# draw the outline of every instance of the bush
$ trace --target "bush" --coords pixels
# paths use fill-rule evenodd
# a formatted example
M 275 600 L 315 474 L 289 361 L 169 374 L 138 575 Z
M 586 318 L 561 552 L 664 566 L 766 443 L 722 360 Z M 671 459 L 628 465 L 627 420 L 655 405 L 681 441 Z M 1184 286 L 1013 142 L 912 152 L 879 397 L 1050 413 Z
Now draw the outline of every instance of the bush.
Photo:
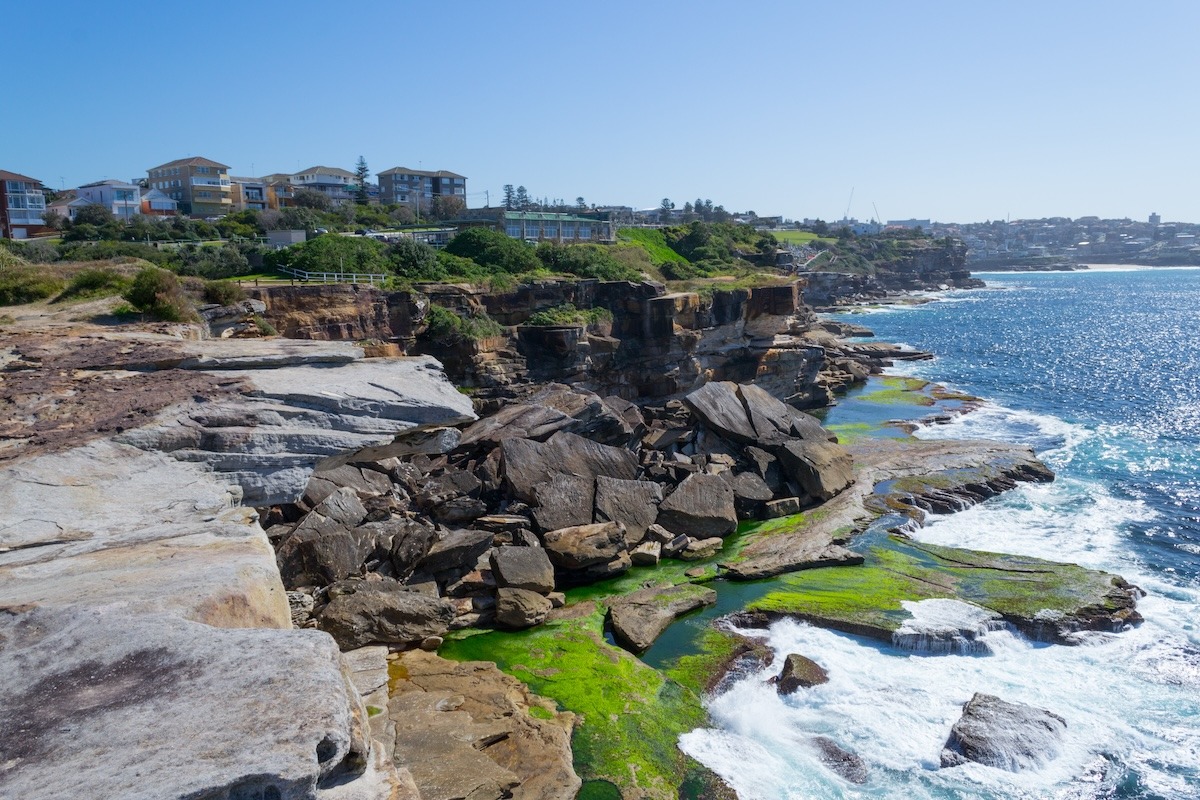
M 232 281 L 210 280 L 204 284 L 204 298 L 206 302 L 226 306 L 245 300 L 247 296 L 243 288 L 238 284 Z
M 387 274 L 391 271 L 384 244 L 373 239 L 335 235 L 322 235 L 303 243 L 266 255 L 265 260 L 269 267 L 287 266 L 293 269 L 314 272 L 335 272 L 361 274 Z
M 195 245 L 184 245 L 178 252 L 179 264 L 176 271 L 182 275 L 203 277 L 212 280 L 251 273 L 251 265 L 241 245 L 228 243 L 219 247 Z
M 426 337 L 434 339 L 439 343 L 450 345 L 465 341 L 471 341 L 502 334 L 504 329 L 485 313 L 462 316 L 447 308 L 431 304 L 426 317 Z
M 121 258 L 126 257 L 143 259 L 162 267 L 167 267 L 179 261 L 172 251 L 159 249 L 142 243 L 105 240 L 92 243 L 65 242 L 60 246 L 59 251 L 62 259 L 68 261 L 86 261 Z
M 467 229 L 453 238 L 444 250 L 450 254 L 470 259 L 490 272 L 500 271 L 516 274 L 537 270 L 541 265 L 533 248 L 525 243 L 509 237 L 500 231 L 482 227 Z
M 128 302 L 141 311 L 159 320 L 176 322 L 194 321 L 197 317 L 175 274 L 169 271 L 153 267 L 147 267 L 138 273 L 129 289 L 123 295 Z
M 6 258 L 0 258 L 0 305 L 14 305 L 34 302 L 54 296 L 64 289 L 65 283 L 60 279 L 28 264 L 7 253 L 0 251 Z
M 534 313 L 527 321 L 527 325 L 540 326 L 581 325 L 588 326 L 603 322 L 611 322 L 613 318 L 612 312 L 605 308 L 578 309 L 572 304 L 568 303 L 554 308 Z
M 123 275 L 114 271 L 106 269 L 84 269 L 74 275 L 69 282 L 66 288 L 56 297 L 54 302 L 60 302 L 72 299 L 85 299 L 121 295 L 131 286 L 131 280 Z
M 639 280 L 641 276 L 639 272 L 616 260 L 606 246 L 588 243 L 574 244 L 559 244 L 555 242 L 542 242 L 537 247 L 536 254 L 545 266 L 551 271 L 576 275 L 580 277 L 610 281 L 621 280 Z
M 396 274 L 402 277 L 417 281 L 427 280 L 432 281 L 444 279 L 444 272 L 439 265 L 438 252 L 428 244 L 408 238 L 404 238 L 388 246 L 388 257 Z

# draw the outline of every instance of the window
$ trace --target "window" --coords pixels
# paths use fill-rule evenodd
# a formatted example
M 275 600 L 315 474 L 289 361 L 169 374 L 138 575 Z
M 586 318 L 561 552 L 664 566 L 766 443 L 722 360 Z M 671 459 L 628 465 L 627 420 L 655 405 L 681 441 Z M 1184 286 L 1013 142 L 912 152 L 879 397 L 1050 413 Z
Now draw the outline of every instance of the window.
M 590 239 L 592 234 L 592 226 L 589 224 L 581 223 L 579 226 L 578 239 Z
M 558 226 L 556 222 L 548 222 L 544 224 L 544 236 L 548 238 L 557 238 L 558 232 Z
M 562 235 L 564 239 L 573 239 L 575 236 L 575 224 L 571 222 L 564 222 L 562 225 Z
M 521 238 L 522 234 L 521 223 L 517 220 L 510 220 L 506 223 L 506 227 L 505 231 L 507 235 L 513 238 Z

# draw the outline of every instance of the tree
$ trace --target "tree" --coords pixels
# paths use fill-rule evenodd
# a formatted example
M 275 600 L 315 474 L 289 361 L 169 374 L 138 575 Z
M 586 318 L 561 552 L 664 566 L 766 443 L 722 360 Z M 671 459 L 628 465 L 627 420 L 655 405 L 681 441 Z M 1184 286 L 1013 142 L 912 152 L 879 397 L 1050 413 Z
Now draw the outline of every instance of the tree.
M 516 191 L 515 202 L 516 208 L 520 210 L 528 210 L 531 204 L 531 199 L 526 187 L 522 186 L 518 186 Z
M 713 219 L 714 209 L 713 202 L 709 199 L 704 200 L 704 210 L 702 216 L 705 221 L 712 221 Z
M 660 222 L 669 222 L 671 217 L 671 211 L 675 208 L 675 204 L 668 198 L 663 197 L 659 210 Z
M 415 215 L 412 207 L 406 204 L 400 204 L 390 208 L 388 212 L 389 217 L 396 223 L 402 225 L 408 225 L 413 223 L 415 219 Z
M 461 215 L 466 208 L 465 201 L 460 197 L 452 195 L 440 195 L 433 198 L 431 212 L 434 219 L 441 220 L 446 220 L 453 219 Z
M 332 206 L 330 198 L 326 195 L 313 189 L 301 188 L 294 191 L 293 200 L 296 207 L 306 208 L 321 211 L 329 211 Z
M 684 221 L 691 221 L 694 215 L 693 212 L 693 206 L 691 202 L 685 202 L 683 209 L 683 215 Z
M 500 271 L 517 274 L 536 270 L 541 264 L 532 248 L 520 241 L 509 237 L 499 231 L 488 228 L 477 227 L 467 229 L 453 238 L 444 250 L 449 254 L 470 259 L 481 266 L 493 271 Z
M 52 209 L 48 209 L 42 215 L 43 221 L 46 226 L 54 230 L 62 230 L 67 222 L 66 218 L 57 211 Z
M 506 184 L 503 186 L 504 206 L 505 210 L 514 210 L 516 203 L 516 194 L 512 184 Z
M 102 226 L 113 222 L 115 218 L 111 210 L 103 205 L 93 203 L 80 208 L 75 217 L 75 224 L 84 224 Z
M 357 186 L 355 202 L 360 205 L 366 205 L 369 201 L 369 197 L 367 189 L 367 184 L 370 174 L 367 163 L 361 154 L 356 162 L 355 177 Z
M 701 198 L 697 197 L 692 206 L 694 213 L 701 219 L 706 219 L 704 207 L 704 202 Z
M 578 210 L 586 210 L 587 206 L 584 197 L 580 196 L 575 199 L 575 205 Z
M 436 273 L 438 261 L 436 250 L 428 244 L 408 238 L 403 238 L 388 247 L 388 256 L 394 271 L 400 276 L 414 280 L 422 280 L 439 279 Z
M 336 272 L 366 274 L 384 274 L 389 272 L 389 262 L 385 255 L 386 247 L 380 242 L 367 237 L 351 237 L 336 235 L 326 235 L 317 237 L 273 254 L 276 264 L 285 264 L 295 269 L 312 272 Z

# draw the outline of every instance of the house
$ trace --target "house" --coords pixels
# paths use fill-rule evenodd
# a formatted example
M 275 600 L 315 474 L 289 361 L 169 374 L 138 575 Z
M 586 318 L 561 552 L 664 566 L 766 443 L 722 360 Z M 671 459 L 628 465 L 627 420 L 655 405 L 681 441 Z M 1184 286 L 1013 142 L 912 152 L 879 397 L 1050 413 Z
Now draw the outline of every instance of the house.
M 146 216 L 156 216 L 160 217 L 177 216 L 179 203 L 160 190 L 154 189 L 142 190 L 141 199 L 141 213 Z
M 274 173 L 260 178 L 266 189 L 266 204 L 269 209 L 278 209 L 293 206 L 294 189 L 292 182 L 292 175 L 287 173 Z
M 201 157 L 193 157 L 172 161 L 148 170 L 148 188 L 159 190 L 178 203 L 181 212 L 196 217 L 220 216 L 229 212 L 232 207 L 232 189 L 228 174 L 229 166 Z
M 230 178 L 234 211 L 252 210 L 261 211 L 268 209 L 267 199 L 268 193 L 267 184 L 263 179 L 248 177 L 235 177 Z
M 22 239 L 49 231 L 44 219 L 46 204 L 41 182 L 36 179 L 16 173 L 0 170 L 0 238 Z
M 116 180 L 105 180 L 80 186 L 76 191 L 77 197 L 91 205 L 99 205 L 108 209 L 117 220 L 126 221 L 141 213 L 141 204 L 140 187 L 135 184 Z M 74 219 L 74 211 L 69 218 Z
M 307 189 L 317 191 L 327 196 L 335 206 L 354 201 L 358 188 L 356 175 L 349 171 L 334 167 L 314 166 L 290 175 L 290 182 L 294 190 Z
M 581 215 L 553 212 L 531 212 L 489 208 L 469 210 L 461 227 L 479 226 L 483 225 L 497 229 L 511 237 L 531 242 L 544 241 L 553 241 L 561 243 L 610 243 L 615 240 L 613 227 L 606 215 Z
M 421 209 L 427 209 L 432 206 L 433 198 L 440 196 L 454 196 L 462 199 L 465 209 L 466 199 L 465 177 L 445 170 L 431 171 L 416 170 L 404 167 L 394 167 L 377 174 L 380 188 L 380 202 L 386 204 L 408 204 Z

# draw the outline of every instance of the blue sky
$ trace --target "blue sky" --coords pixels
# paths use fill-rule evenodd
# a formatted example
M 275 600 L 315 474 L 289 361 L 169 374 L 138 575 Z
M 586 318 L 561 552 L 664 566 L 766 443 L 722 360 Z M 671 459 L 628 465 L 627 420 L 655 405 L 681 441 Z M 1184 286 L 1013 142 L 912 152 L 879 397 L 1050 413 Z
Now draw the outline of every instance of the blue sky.
M 289 172 L 318 163 L 352 169 L 360 153 L 373 171 L 400 165 L 466 174 L 472 205 L 498 201 L 503 184 L 525 185 L 532 195 L 646 207 L 704 197 L 732 209 L 794 217 L 841 218 L 852 193 L 851 216 L 959 221 L 1063 215 L 1143 218 L 1154 210 L 1168 220 L 1200 221 L 1197 157 L 1200 3 L 1034 2 L 630 2 L 225 2 L 58 0 L 0 9 L 9 69 L 0 108 L 0 167 L 68 187 L 107 177 L 128 179 L 171 159 L 200 154 L 230 165 L 234 174 Z

